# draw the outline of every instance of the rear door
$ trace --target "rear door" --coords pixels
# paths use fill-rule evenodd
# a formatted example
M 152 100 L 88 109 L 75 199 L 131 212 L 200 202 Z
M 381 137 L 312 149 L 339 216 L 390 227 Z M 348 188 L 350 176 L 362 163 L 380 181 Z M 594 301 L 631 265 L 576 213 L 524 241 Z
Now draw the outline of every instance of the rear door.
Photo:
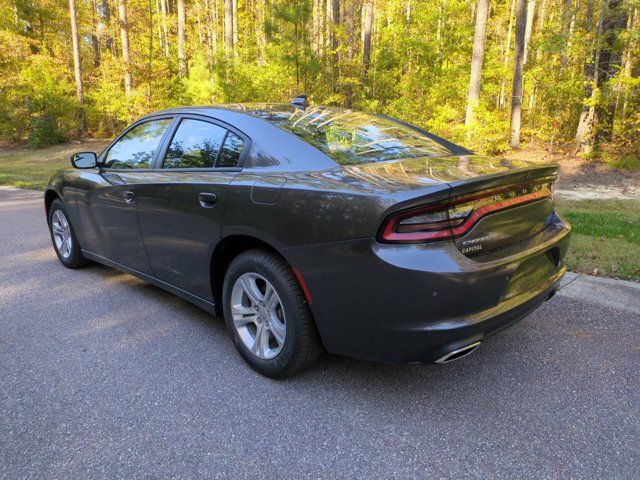
M 145 274 L 150 274 L 151 272 L 139 229 L 137 207 L 136 209 L 138 187 L 146 181 L 160 148 L 173 120 L 172 116 L 164 116 L 138 122 L 125 131 L 100 157 L 100 169 L 83 172 L 81 179 L 77 182 L 82 191 L 78 196 L 77 206 L 82 235 L 80 239 L 83 249 Z
M 240 170 L 248 148 L 249 140 L 245 135 L 230 126 L 216 122 L 208 118 L 191 115 L 181 115 L 173 126 L 155 166 L 145 184 L 139 186 L 136 195 L 141 232 L 154 277 L 206 300 L 213 301 L 210 279 L 210 266 L 213 250 L 220 240 L 222 220 L 226 202 L 228 185 Z

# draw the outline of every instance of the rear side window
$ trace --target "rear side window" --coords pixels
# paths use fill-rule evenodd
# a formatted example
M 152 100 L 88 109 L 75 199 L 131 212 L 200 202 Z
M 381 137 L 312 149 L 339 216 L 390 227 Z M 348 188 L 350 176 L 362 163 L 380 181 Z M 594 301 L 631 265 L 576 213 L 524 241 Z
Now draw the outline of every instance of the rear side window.
M 235 167 L 238 163 L 244 147 L 244 141 L 237 135 L 232 132 L 229 132 L 216 164 L 217 167 Z
M 183 119 L 180 124 L 172 140 L 162 168 L 214 168 L 218 154 L 227 134 L 227 130 L 217 125 L 207 122 L 190 119 Z
M 321 151 L 341 165 L 348 165 L 379 162 L 411 158 L 448 156 L 453 153 L 447 146 L 419 132 L 392 119 L 353 111 L 326 107 L 313 107 L 305 110 L 299 109 L 288 110 L 267 107 L 252 111 L 253 114 L 266 120 L 274 125 L 292 133 Z
M 106 156 L 104 162 L 104 166 L 108 168 L 119 169 L 139 169 L 148 168 L 154 156 L 156 150 L 166 130 L 171 123 L 173 119 L 162 119 L 142 123 L 134 127 L 124 135 L 111 147 Z

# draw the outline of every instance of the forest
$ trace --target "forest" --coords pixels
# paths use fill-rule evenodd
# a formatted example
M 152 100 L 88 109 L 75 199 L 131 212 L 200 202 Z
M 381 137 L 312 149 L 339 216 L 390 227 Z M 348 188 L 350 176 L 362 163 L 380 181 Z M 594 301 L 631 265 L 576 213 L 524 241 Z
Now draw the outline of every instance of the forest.
M 640 138 L 640 0 L 51 0 L 2 0 L 0 11 L 0 141 L 28 141 L 31 146 L 44 146 L 75 138 L 111 136 L 140 115 L 176 105 L 248 102 L 287 102 L 302 92 L 313 102 L 393 115 L 481 152 L 498 153 L 533 142 L 564 146 L 590 157 L 605 154 L 639 156 Z

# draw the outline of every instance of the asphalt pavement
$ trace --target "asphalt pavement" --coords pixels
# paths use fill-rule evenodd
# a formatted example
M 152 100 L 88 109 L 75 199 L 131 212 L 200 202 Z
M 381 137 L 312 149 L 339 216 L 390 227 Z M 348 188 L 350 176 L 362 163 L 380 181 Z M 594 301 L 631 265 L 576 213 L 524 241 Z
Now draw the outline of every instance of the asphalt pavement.
M 598 301 L 617 289 L 615 283 L 597 295 L 582 295 L 570 286 L 523 321 L 487 341 L 469 358 L 444 366 L 387 366 L 328 355 L 314 368 L 288 381 L 275 381 L 261 377 L 246 366 L 232 346 L 222 321 L 178 298 L 130 276 L 98 265 L 77 271 L 66 270 L 56 259 L 47 231 L 41 193 L 0 188 L 0 478 L 308 478 L 433 478 L 468 477 L 501 478 L 637 478 L 640 474 L 640 318 L 631 295 L 628 305 Z

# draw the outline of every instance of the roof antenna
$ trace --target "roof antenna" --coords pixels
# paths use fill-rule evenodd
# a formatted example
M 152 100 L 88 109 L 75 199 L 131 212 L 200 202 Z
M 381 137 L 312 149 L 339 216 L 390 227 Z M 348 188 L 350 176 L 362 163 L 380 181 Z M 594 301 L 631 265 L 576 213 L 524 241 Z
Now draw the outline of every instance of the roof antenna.
M 294 106 L 302 109 L 306 109 L 307 106 L 308 108 L 309 103 L 307 99 L 307 95 L 305 94 L 300 94 L 293 99 L 291 103 Z

